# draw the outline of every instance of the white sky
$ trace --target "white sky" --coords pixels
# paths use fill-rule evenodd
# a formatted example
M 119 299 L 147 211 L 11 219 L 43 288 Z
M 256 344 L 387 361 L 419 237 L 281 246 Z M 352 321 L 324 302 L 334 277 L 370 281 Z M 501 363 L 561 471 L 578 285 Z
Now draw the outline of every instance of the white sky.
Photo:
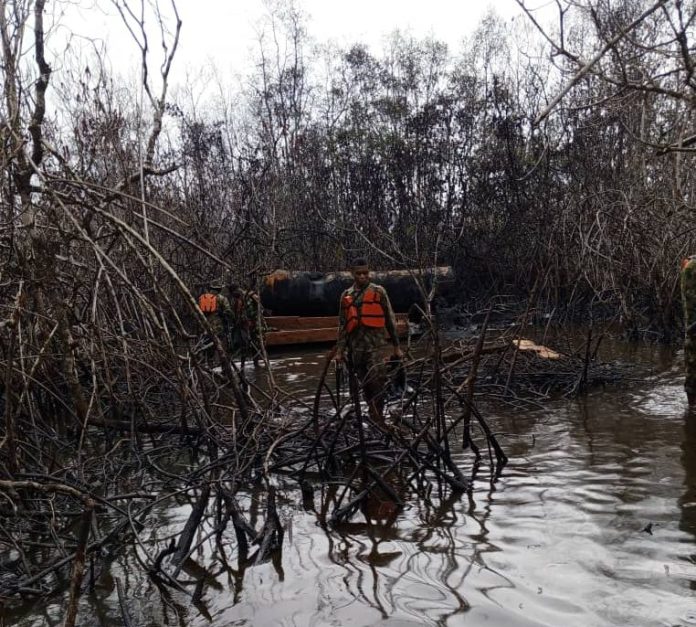
M 332 40 L 340 44 L 365 43 L 377 53 L 385 37 L 396 29 L 421 37 L 432 36 L 447 43 L 454 50 L 458 49 L 460 41 L 474 29 L 490 7 L 507 20 L 520 12 L 515 0 L 297 0 L 296 4 L 306 15 L 307 33 L 318 42 Z M 257 33 L 268 10 L 267 0 L 178 0 L 177 6 L 183 23 L 180 44 L 172 71 L 174 84 L 183 79 L 186 73 L 195 73 L 212 62 L 223 75 L 244 75 L 250 69 Z M 137 50 L 109 0 L 70 0 L 55 4 L 66 11 L 58 22 L 62 24 L 49 42 L 57 56 L 58 66 L 66 44 L 63 38 L 68 32 L 106 42 L 109 58 L 114 69 L 126 73 L 137 68 Z M 157 39 L 153 38 L 150 44 L 155 54 L 159 54 Z M 163 10 L 168 9 L 169 0 L 159 0 Z M 135 8 L 140 0 L 129 0 Z M 535 0 L 543 5 L 545 0 Z

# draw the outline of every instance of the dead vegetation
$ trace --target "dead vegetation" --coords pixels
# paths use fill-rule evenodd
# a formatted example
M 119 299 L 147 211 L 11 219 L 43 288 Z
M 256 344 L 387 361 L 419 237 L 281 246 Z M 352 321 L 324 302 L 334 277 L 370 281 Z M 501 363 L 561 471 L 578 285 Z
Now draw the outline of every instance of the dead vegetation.
M 529 300 L 573 306 L 595 300 L 617 311 L 627 326 L 675 329 L 675 260 L 695 242 L 684 222 L 693 212 L 693 136 L 692 8 L 680 2 L 659 2 L 646 18 L 634 2 L 615 12 L 603 3 L 589 14 L 598 50 L 612 44 L 601 65 L 583 71 L 582 55 L 560 46 L 569 65 L 555 69 L 573 79 L 557 118 L 530 125 L 545 109 L 546 65 L 521 86 L 505 70 L 511 58 L 480 54 L 476 41 L 461 62 L 453 63 L 442 45 L 397 39 L 388 59 L 377 59 L 361 46 L 336 52 L 340 65 L 314 109 L 299 16 L 288 10 L 276 35 L 288 37 L 291 61 L 263 50 L 245 125 L 238 135 L 226 109 L 201 119 L 168 99 L 169 74 L 181 26 L 175 3 L 140 3 L 155 12 L 163 58 L 156 61 L 137 3 L 114 0 L 142 55 L 140 98 L 118 87 L 101 65 L 65 64 L 57 81 L 46 54 L 45 0 L 19 0 L 0 4 L 3 98 L 0 113 L 0 377 L 2 420 L 0 436 L 0 599 L 10 604 L 69 589 L 66 625 L 76 622 L 77 600 L 127 547 L 166 596 L 173 589 L 198 605 L 215 576 L 197 571 L 192 557 L 202 545 L 211 546 L 212 562 L 239 577 L 248 566 L 278 558 L 284 531 L 277 507 L 275 482 L 286 476 L 302 489 L 310 509 L 312 485 L 334 490 L 316 511 L 321 524 L 339 526 L 376 497 L 393 516 L 407 499 L 465 493 L 484 462 L 493 481 L 505 466 L 505 454 L 476 402 L 478 397 L 529 404 L 557 392 L 576 395 L 604 373 L 594 359 L 600 339 L 591 335 L 578 352 L 556 348 L 558 360 L 519 342 L 531 324 L 531 306 L 513 333 L 492 337 L 485 323 L 470 340 L 445 348 L 435 315 L 426 310 L 427 333 L 406 364 L 406 383 L 396 388 L 388 423 L 374 424 L 360 405 L 355 380 L 327 369 L 314 404 L 285 392 L 269 372 L 267 386 L 249 386 L 216 339 L 212 357 L 193 350 L 200 336 L 211 331 L 194 298 L 204 281 L 231 272 L 251 285 L 262 271 L 283 267 L 337 270 L 357 250 L 366 250 L 384 267 L 424 268 L 445 262 L 457 265 L 465 286 L 532 294 Z M 153 520 L 156 512 L 186 506 L 185 520 L 161 537 Z M 479 43 L 503 42 L 505 32 L 492 18 L 477 33 Z M 116 581 L 123 621 L 130 624 L 127 593 Z M 674 64 L 663 77 L 654 68 L 667 56 Z M 48 110 L 46 92 L 55 88 L 58 111 Z M 252 485 L 257 497 L 251 504 L 239 496 Z M 639 72 L 622 65 L 632 49 Z M 641 45 L 667 33 L 654 47 Z

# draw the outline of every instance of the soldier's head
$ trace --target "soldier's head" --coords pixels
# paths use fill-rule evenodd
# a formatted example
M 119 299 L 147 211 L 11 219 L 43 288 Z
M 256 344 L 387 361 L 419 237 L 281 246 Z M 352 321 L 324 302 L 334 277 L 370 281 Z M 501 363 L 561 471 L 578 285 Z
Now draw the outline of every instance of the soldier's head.
M 359 287 L 365 287 L 369 282 L 369 275 L 370 273 L 367 259 L 364 257 L 356 257 L 351 264 L 351 271 L 355 284 Z
M 688 265 L 694 261 L 696 261 L 696 255 L 692 255 L 683 259 L 682 260 L 680 267 L 682 271 L 685 270 Z
M 230 296 L 234 298 L 238 298 L 242 296 L 243 294 L 242 290 L 239 285 L 233 282 L 229 284 L 228 288 Z
M 222 281 L 216 280 L 210 282 L 209 287 L 210 291 L 214 292 L 218 292 L 222 290 L 223 286 L 223 285 Z

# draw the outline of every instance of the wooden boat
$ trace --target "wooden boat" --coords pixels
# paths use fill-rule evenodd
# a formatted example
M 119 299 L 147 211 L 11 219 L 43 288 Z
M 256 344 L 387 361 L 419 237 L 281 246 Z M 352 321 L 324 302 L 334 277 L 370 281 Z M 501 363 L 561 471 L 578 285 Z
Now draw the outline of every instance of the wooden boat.
M 338 316 L 317 316 L 313 317 L 291 316 L 270 316 L 265 318 L 268 331 L 265 335 L 265 344 L 269 347 L 302 344 L 325 343 L 336 342 L 338 334 Z M 406 314 L 396 314 L 397 324 L 397 330 L 400 337 L 407 336 L 409 327 Z

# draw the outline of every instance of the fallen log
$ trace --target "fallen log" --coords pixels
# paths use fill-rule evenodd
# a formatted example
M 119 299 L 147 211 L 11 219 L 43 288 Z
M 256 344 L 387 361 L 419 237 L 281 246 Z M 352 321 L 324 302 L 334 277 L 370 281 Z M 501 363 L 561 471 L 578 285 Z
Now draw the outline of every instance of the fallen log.
M 520 351 L 530 351 L 536 353 L 537 356 L 542 359 L 557 360 L 562 358 L 561 354 L 545 346 L 537 344 L 531 340 L 522 338 L 511 341 Z

